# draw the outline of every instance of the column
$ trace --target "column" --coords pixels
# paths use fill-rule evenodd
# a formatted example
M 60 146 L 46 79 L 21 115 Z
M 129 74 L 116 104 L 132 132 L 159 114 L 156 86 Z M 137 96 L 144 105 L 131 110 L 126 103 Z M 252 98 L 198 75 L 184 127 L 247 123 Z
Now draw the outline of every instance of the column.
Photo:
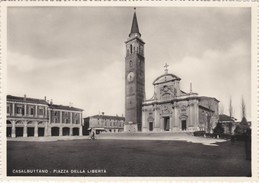
M 69 128 L 70 132 L 70 134 L 68 135 L 73 136 L 73 128 L 71 128 L 73 127 Z
M 82 112 L 78 114 L 80 114 L 79 119 L 79 124 L 82 125 L 82 113 Z
M 170 126 L 169 131 L 173 131 L 173 117 L 171 113 L 170 115 Z
M 45 123 L 44 132 L 44 136 L 48 136 L 48 126 L 46 121 Z
M 195 112 L 194 116 L 195 120 L 194 118 L 194 123 L 197 128 L 199 125 L 199 112 L 198 101 L 195 101 L 194 104 L 194 114 Z
M 34 137 L 38 137 L 38 122 L 36 120 L 34 128 Z
M 158 111 L 156 104 L 155 106 L 155 111 L 154 118 L 155 118 L 153 126 L 154 126 L 154 131 L 158 132 L 159 130 L 160 132 L 159 128 L 160 124 L 159 126 L 160 120 L 159 109 Z
M 27 137 L 27 121 L 22 122 L 24 123 L 23 130 L 23 137 Z
M 47 107 L 45 107 L 44 114 L 44 115 L 47 119 L 49 115 L 49 120 L 50 120 L 50 109 L 49 111 Z M 49 121 L 49 122 L 50 122 L 50 121 Z
M 52 110 L 48 109 L 44 111 L 46 111 L 46 115 L 45 113 L 46 117 L 47 119 L 48 117 L 48 122 L 50 125 L 51 121 L 51 111 Z
M 58 111 L 60 112 L 60 124 L 62 124 L 62 111 Z
M 12 116 L 15 116 L 15 105 L 16 104 L 12 103 Z
M 15 125 L 15 121 L 11 121 L 12 125 L 11 136 L 12 138 L 16 137 L 16 132 Z
M 38 109 L 38 106 L 36 104 L 35 109 L 35 115 L 37 118 L 38 115 L 38 111 L 37 113 Z
M 62 136 L 62 127 L 59 127 L 59 136 Z
M 147 127 L 147 121 L 145 120 L 146 116 L 145 108 L 143 106 L 142 111 L 142 131 L 144 132 L 148 131 L 146 125 Z
M 24 114 L 22 115 L 27 116 L 27 104 L 24 104 Z
M 192 101 L 189 105 L 189 116 L 190 126 L 193 127 L 194 126 L 193 117 L 193 106 Z
M 70 112 L 70 124 L 72 124 L 72 114 L 74 113 Z
M 179 131 L 180 129 L 179 120 L 177 110 L 177 105 L 175 105 L 174 110 L 174 118 L 175 116 L 174 121 L 174 125 L 177 129 L 175 130 Z
M 82 136 L 82 126 L 80 126 L 79 129 L 79 136 Z

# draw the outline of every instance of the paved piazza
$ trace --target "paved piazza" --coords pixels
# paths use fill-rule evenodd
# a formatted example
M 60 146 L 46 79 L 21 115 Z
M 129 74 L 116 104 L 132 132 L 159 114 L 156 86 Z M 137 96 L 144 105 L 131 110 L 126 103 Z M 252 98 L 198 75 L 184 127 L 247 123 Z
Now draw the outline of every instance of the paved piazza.
M 198 138 L 203 142 L 198 144 L 197 137 L 189 137 L 184 141 L 183 139 L 173 140 L 150 140 L 134 140 L 103 139 L 92 140 L 86 139 L 63 140 L 55 139 L 44 141 L 7 141 L 7 174 L 10 176 L 33 176 L 37 175 L 48 176 L 168 176 L 172 177 L 183 176 L 251 176 L 251 161 L 245 160 L 245 151 L 243 142 L 236 142 L 233 144 L 229 141 L 218 140 L 215 144 L 207 143 L 213 139 Z

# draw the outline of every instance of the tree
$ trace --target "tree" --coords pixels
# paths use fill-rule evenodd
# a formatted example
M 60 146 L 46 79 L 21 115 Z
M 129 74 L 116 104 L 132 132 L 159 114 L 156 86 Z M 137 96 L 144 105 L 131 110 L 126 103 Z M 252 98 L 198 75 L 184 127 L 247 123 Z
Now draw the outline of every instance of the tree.
M 224 133 L 224 129 L 221 123 L 218 122 L 216 126 L 213 130 L 213 133 L 219 135 Z
M 250 127 L 249 126 L 246 118 L 244 117 L 243 117 L 240 123 L 236 126 L 235 131 L 234 129 L 235 134 L 240 135 L 245 134 Z
M 246 118 L 246 107 L 243 96 L 242 95 L 241 108 L 241 114 L 242 112 L 241 116 L 242 114 L 242 119 L 245 118 Z
M 232 102 L 232 98 L 230 96 L 229 107 L 229 115 L 232 119 L 233 115 L 233 109 Z

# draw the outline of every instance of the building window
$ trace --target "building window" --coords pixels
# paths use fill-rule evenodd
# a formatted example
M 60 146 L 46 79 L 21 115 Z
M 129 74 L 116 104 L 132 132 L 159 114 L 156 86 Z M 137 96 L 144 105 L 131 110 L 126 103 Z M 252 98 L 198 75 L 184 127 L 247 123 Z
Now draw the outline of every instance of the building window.
M 34 113 L 34 109 L 32 108 L 30 108 L 30 115 L 33 115 Z
M 17 114 L 21 114 L 19 115 L 23 114 L 23 107 L 19 106 L 17 106 L 17 112 L 16 110 Z
M 38 113 L 40 115 L 44 115 L 44 109 L 43 108 L 39 108 Z
M 11 106 L 7 105 L 7 112 L 9 115 L 10 111 L 10 107 Z
M 130 59 L 129 66 L 132 67 L 133 66 L 132 61 Z

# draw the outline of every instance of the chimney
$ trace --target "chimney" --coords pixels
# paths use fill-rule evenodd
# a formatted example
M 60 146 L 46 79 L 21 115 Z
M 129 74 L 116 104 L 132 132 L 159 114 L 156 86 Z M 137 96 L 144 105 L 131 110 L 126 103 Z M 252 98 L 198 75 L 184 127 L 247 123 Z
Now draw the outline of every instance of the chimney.
M 53 100 L 51 98 L 50 104 L 52 105 L 53 104 Z
M 46 95 L 44 98 L 45 101 L 47 101 Z
M 190 83 L 190 93 L 192 93 L 192 83 Z
M 26 101 L 26 94 L 24 94 L 24 101 Z

